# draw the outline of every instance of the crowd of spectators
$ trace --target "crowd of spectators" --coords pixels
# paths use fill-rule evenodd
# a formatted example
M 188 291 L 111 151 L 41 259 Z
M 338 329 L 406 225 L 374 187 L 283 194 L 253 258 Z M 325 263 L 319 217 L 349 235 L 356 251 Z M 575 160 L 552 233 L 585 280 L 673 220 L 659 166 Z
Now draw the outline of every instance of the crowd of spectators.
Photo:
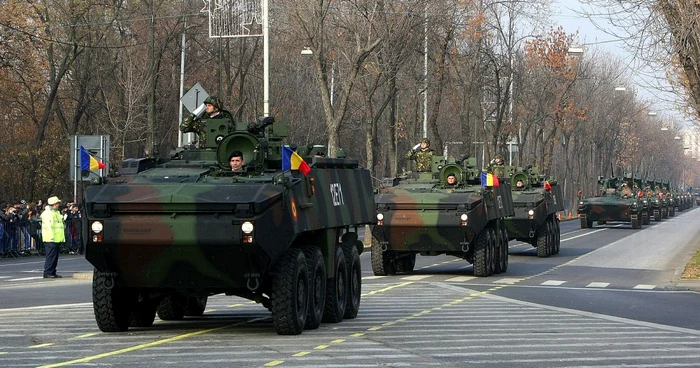
M 41 231 L 41 213 L 46 209 L 45 200 L 39 200 L 34 203 L 29 203 L 25 200 L 0 204 L 0 257 L 17 257 L 44 254 Z M 79 205 L 72 203 L 67 203 L 60 208 L 64 220 L 66 241 L 60 251 L 62 253 L 83 254 L 81 235 L 81 222 L 82 218 Z

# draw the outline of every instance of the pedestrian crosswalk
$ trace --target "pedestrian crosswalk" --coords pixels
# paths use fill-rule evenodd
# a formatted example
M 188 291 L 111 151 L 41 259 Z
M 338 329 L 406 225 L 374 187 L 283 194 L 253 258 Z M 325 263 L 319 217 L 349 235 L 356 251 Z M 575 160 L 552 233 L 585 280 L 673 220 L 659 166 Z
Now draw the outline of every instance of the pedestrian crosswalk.
M 458 283 L 481 284 L 507 285 L 538 286 L 554 287 L 557 286 L 573 288 L 606 289 L 619 289 L 650 290 L 661 289 L 658 285 L 648 284 L 625 284 L 601 281 L 575 281 L 557 280 L 555 279 L 542 281 L 536 280 L 528 280 L 528 278 L 513 278 L 509 277 L 497 278 L 482 278 L 471 276 L 459 276 L 445 277 L 449 275 L 422 275 L 392 276 L 367 276 L 363 277 L 363 281 L 379 280 L 389 278 L 404 281 L 435 282 Z

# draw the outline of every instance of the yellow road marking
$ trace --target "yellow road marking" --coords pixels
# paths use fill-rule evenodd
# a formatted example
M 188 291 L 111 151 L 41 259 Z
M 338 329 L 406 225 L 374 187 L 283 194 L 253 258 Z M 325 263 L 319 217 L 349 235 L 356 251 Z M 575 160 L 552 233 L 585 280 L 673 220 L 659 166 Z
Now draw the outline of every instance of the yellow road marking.
M 264 366 L 267 367 L 271 367 L 276 366 L 283 363 L 285 361 L 275 360 L 277 361 L 272 361 L 265 364 Z
M 50 368 L 66 366 L 80 363 L 84 363 L 113 356 L 124 354 L 130 352 L 161 345 L 168 343 L 177 341 L 196 336 L 221 330 L 229 328 L 246 323 L 252 322 L 250 321 L 245 321 L 237 323 L 219 327 L 192 332 L 179 335 L 173 337 L 155 341 L 150 343 L 143 344 L 130 347 L 109 352 L 69 361 L 41 366 L 38 368 Z
M 377 331 L 381 329 L 383 327 L 379 327 L 378 326 L 374 327 L 368 328 L 369 331 Z
M 35 348 L 38 348 L 51 346 L 55 344 L 53 343 L 42 343 L 44 344 L 40 344 L 27 347 L 33 349 Z
M 306 351 L 302 352 L 300 352 L 292 355 L 295 357 L 302 357 L 311 353 L 312 352 Z
M 314 350 L 321 350 L 325 349 L 329 347 L 329 345 L 320 345 L 315 347 L 314 346 Z
M 238 303 L 236 304 L 229 305 L 226 307 L 233 308 L 243 306 L 243 304 L 242 303 Z
M 97 335 L 99 333 L 88 333 L 86 334 L 81 335 L 74 337 L 77 338 L 85 338 Z
M 0 355 L 8 354 L 8 352 L 0 352 Z
M 365 335 L 365 333 L 353 333 L 355 334 L 351 334 L 351 336 L 356 337 L 360 337 Z
M 401 287 L 409 285 L 413 283 L 413 282 L 408 281 L 410 282 L 406 282 L 394 285 L 381 289 L 372 291 L 368 293 L 362 294 L 361 296 L 375 295 L 376 294 L 385 292 L 395 288 Z
M 345 339 L 337 339 L 330 342 L 333 344 L 341 343 L 345 341 Z

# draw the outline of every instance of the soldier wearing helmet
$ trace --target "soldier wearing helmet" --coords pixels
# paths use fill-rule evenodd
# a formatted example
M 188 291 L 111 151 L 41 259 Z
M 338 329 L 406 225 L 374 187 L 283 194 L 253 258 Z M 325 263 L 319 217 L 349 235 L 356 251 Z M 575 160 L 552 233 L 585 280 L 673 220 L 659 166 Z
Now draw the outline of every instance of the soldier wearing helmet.
M 502 155 L 498 154 L 491 161 L 488 166 L 487 171 L 492 173 L 496 175 L 498 177 L 504 177 L 505 175 L 504 160 Z
M 430 142 L 428 138 L 423 138 L 420 143 L 416 145 L 408 152 L 407 157 L 416 161 L 416 171 L 421 172 L 430 172 L 431 170 L 432 157 L 436 152 L 430 148 Z
M 199 117 L 193 114 L 185 119 L 181 124 L 180 128 L 183 133 L 187 133 L 191 132 L 195 133 L 199 136 L 200 148 L 205 144 L 207 140 L 206 131 L 206 119 L 229 119 L 232 125 L 234 121 L 232 114 L 228 111 L 224 109 L 221 100 L 216 96 L 209 96 L 204 101 L 205 111 L 202 117 Z

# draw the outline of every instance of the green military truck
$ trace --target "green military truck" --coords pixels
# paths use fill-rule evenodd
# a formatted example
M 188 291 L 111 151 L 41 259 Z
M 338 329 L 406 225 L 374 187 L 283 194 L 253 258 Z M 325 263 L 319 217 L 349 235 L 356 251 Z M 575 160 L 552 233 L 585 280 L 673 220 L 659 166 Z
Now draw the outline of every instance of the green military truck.
M 633 182 L 631 178 L 627 178 L 623 179 L 615 177 L 611 177 L 607 178 L 599 177 L 598 181 L 599 187 L 597 196 L 593 197 L 579 196 L 578 212 L 581 228 L 592 228 L 595 220 L 601 225 L 611 221 L 626 222 L 631 223 L 632 229 L 638 229 L 642 227 L 642 218 L 643 206 L 639 194 L 633 192 Z
M 386 179 L 375 197 L 377 224 L 372 226 L 373 243 L 371 250 L 372 269 L 375 275 L 386 275 L 412 271 L 415 265 L 416 255 L 433 256 L 445 254 L 461 258 L 473 264 L 473 275 L 481 277 L 506 272 L 508 265 L 508 235 L 504 222 L 506 217 L 513 216 L 513 206 L 509 181 L 496 182 L 491 174 L 482 172 L 476 168 L 476 159 L 465 157 L 456 160 L 433 155 L 430 172 L 410 172 L 399 178 Z M 455 183 L 450 185 L 447 179 L 453 175 Z
M 536 248 L 538 257 L 546 257 L 560 253 L 560 230 L 558 212 L 564 210 L 563 196 L 561 188 L 555 180 L 546 180 L 545 176 L 540 174 L 536 167 L 529 166 L 525 168 L 506 167 L 506 172 L 511 181 L 514 210 L 514 216 L 505 219 L 505 224 L 508 231 L 509 239 L 526 242 Z
M 373 189 L 369 172 L 352 159 L 298 157 L 283 141 L 287 134 L 286 126 L 267 116 L 250 125 L 219 118 L 206 120 L 206 139 L 197 148 L 191 145 L 173 152 L 169 159 L 126 159 L 120 168 L 121 175 L 84 190 L 86 258 L 95 268 L 92 288 L 95 317 L 101 331 L 123 331 L 131 327 L 152 326 L 156 312 L 162 320 L 177 320 L 187 316 L 202 316 L 208 297 L 216 294 L 235 295 L 261 303 L 271 311 L 275 330 L 280 334 L 299 334 L 304 329 L 317 328 L 321 322 L 339 322 L 344 318 L 356 318 L 360 304 L 361 286 L 360 254 L 364 246 L 358 239 L 357 228 L 375 222 Z M 228 162 L 235 151 L 241 151 L 246 164 L 242 171 L 234 172 Z

